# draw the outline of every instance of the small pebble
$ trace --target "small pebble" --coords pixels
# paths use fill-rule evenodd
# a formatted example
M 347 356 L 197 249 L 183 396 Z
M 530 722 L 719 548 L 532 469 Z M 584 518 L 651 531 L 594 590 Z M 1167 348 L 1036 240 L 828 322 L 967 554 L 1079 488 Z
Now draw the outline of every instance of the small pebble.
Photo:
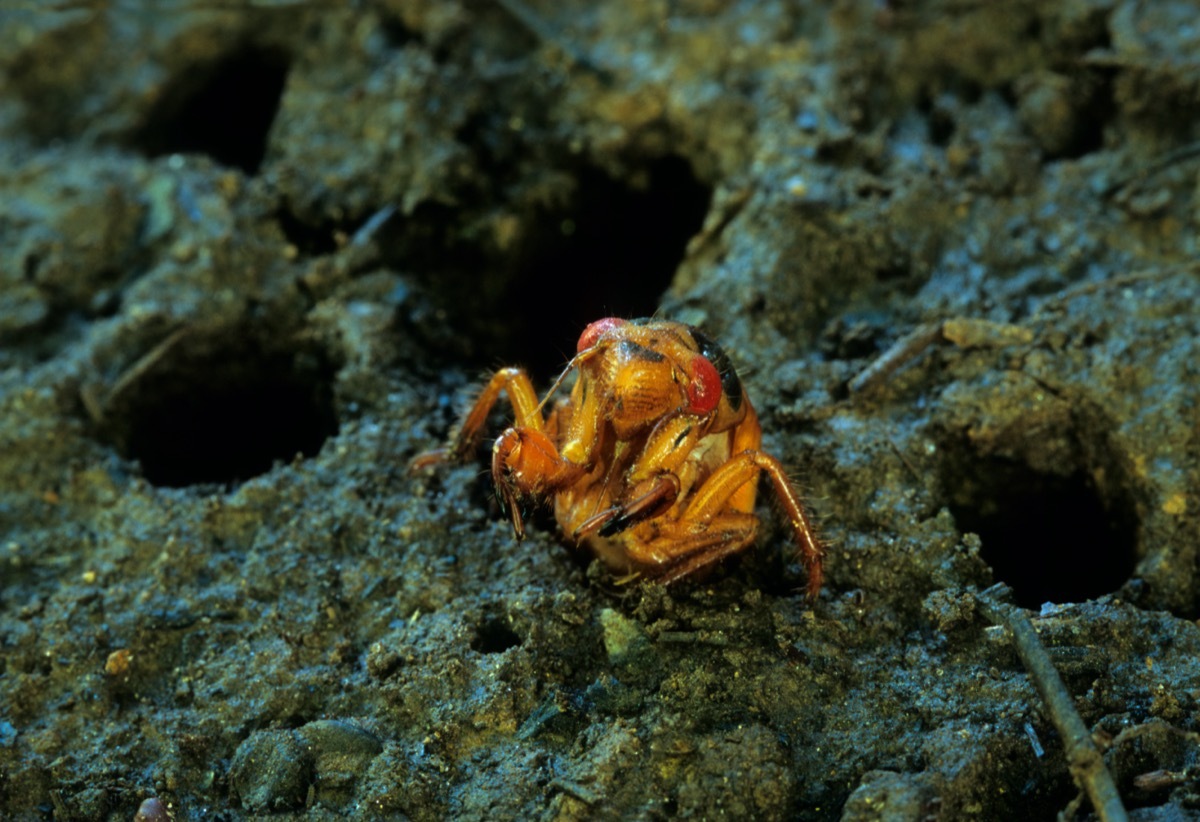
M 309 748 L 290 730 L 256 731 L 239 745 L 230 767 L 229 776 L 234 793 L 239 797 L 243 807 L 253 812 L 272 810 L 298 809 L 304 805 L 313 776 L 313 761 Z
M 151 797 L 144 800 L 141 804 L 134 818 L 134 822 L 169 822 L 173 818 L 166 804 L 160 799 L 156 797 Z

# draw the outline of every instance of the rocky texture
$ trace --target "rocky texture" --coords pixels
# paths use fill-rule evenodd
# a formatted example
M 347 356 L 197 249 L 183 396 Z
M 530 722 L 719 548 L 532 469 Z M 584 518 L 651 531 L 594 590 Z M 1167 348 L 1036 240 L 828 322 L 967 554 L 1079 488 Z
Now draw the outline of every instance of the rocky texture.
M 76 6 L 5 13 L 0 35 L 0 817 L 99 819 L 170 813 L 176 818 L 407 816 L 414 819 L 716 816 L 807 819 L 1050 818 L 1076 796 L 1059 739 L 1005 633 L 977 613 L 973 592 L 1001 579 L 1027 607 L 1129 805 L 1145 820 L 1197 813 L 1198 495 L 1197 67 L 1193 4 L 1081 0 L 1042 4 L 681 2 L 675 3 L 375 1 L 338 13 L 308 3 L 173 4 L 171 12 Z M 496 363 L 526 363 L 546 385 L 587 320 L 655 312 L 704 326 L 738 362 L 774 452 L 799 478 L 830 547 L 826 590 L 809 605 L 783 528 L 764 504 L 761 546 L 698 585 L 622 586 L 561 544 L 548 517 L 517 544 L 477 464 L 413 478 L 407 460 L 444 439 L 473 382 Z

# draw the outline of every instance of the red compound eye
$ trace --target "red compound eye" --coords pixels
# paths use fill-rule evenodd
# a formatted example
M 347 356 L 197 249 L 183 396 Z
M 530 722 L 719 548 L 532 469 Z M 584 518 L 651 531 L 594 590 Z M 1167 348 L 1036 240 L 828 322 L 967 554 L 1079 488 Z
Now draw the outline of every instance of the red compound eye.
M 702 415 L 708 414 L 716 408 L 719 403 L 722 392 L 722 385 L 721 378 L 717 370 L 709 360 L 702 356 L 697 356 L 691 361 L 690 368 L 692 380 L 688 387 L 689 406 L 688 411 L 693 414 Z
M 619 318 L 610 317 L 591 322 L 584 330 L 580 336 L 577 345 L 577 353 L 592 347 L 601 336 L 609 330 L 625 323 L 625 321 Z

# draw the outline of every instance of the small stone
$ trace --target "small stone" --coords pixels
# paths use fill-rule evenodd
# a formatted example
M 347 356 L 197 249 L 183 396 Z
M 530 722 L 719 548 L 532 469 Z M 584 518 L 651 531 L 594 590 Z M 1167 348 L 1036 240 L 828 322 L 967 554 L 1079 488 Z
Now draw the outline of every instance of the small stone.
M 606 608 L 600 612 L 600 619 L 603 629 L 603 640 L 610 662 L 615 663 L 626 662 L 649 648 L 649 640 L 639 624 L 629 619 L 615 610 Z
M 6 720 L 0 720 L 0 747 L 10 748 L 14 746 L 18 735 L 16 727 Z
M 109 654 L 106 660 L 104 669 L 106 674 L 110 676 L 121 676 L 127 674 L 129 670 L 133 655 L 131 651 L 127 649 L 118 649 Z
M 310 750 L 314 765 L 314 779 L 317 789 L 317 797 L 320 801 L 341 805 L 351 800 L 359 775 L 365 773 L 372 760 L 382 752 L 383 744 L 377 736 L 352 722 L 341 720 L 318 720 L 307 724 L 295 732 Z
M 313 758 L 307 745 L 291 730 L 256 731 L 238 746 L 229 771 L 230 782 L 243 807 L 253 812 L 272 810 L 296 809 L 304 806 L 313 777 Z
M 169 822 L 173 817 L 165 803 L 157 797 L 149 797 L 142 802 L 134 818 L 134 822 Z

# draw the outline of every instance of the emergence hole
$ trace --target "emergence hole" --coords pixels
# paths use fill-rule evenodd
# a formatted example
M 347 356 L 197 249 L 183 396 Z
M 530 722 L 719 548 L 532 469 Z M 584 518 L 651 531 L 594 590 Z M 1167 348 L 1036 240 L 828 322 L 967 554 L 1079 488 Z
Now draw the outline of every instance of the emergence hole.
M 319 256 L 334 253 L 338 248 L 336 233 L 339 227 L 332 224 L 312 225 L 301 220 L 291 212 L 282 208 L 277 214 L 281 228 L 289 243 L 293 245 L 302 256 Z
M 235 484 L 269 471 L 276 461 L 291 461 L 297 454 L 312 457 L 338 429 L 332 394 L 333 368 L 321 354 L 265 348 L 254 341 L 235 339 L 167 354 L 129 387 L 110 411 L 108 434 L 125 457 L 139 461 L 145 478 L 158 486 L 179 487 L 208 483 Z
M 582 171 L 573 210 L 547 216 L 545 233 L 533 242 L 505 306 L 520 322 L 512 323 L 514 354 L 534 372 L 545 378 L 556 374 L 572 351 L 579 332 L 590 322 L 605 316 L 635 317 L 652 315 L 685 254 L 687 243 L 700 229 L 710 204 L 711 190 L 695 178 L 688 163 L 678 156 L 667 156 L 648 167 L 642 187 L 615 180 L 594 168 Z M 533 306 L 547 307 L 530 321 Z
M 492 617 L 484 620 L 477 628 L 475 635 L 470 644 L 471 648 L 480 653 L 489 654 L 500 653 L 521 644 L 522 638 L 508 625 L 506 620 L 498 617 Z
M 618 180 L 591 166 L 578 170 L 571 200 L 560 210 L 540 210 L 524 215 L 512 246 L 502 249 L 455 240 L 457 211 L 437 206 L 421 207 L 407 223 L 398 220 L 399 238 L 386 254 L 395 256 L 395 265 L 425 271 L 431 295 L 445 309 L 448 324 L 478 352 L 478 367 L 493 368 L 500 363 L 526 366 L 540 387 L 556 375 L 573 352 L 578 335 L 589 322 L 607 316 L 635 317 L 652 315 L 684 256 L 688 240 L 699 231 L 710 202 L 711 190 L 695 177 L 687 160 L 669 155 L 650 163 L 630 180 Z
M 1064 477 L 1037 473 L 1024 464 L 998 458 L 980 459 L 966 466 L 964 475 L 946 481 L 953 501 L 951 511 L 960 530 L 980 535 L 983 558 L 992 568 L 996 579 L 1011 585 L 1017 605 L 1034 609 L 1046 602 L 1060 603 L 1085 601 L 1118 590 L 1133 574 L 1136 560 L 1136 520 L 1132 505 L 1126 500 L 1104 501 L 1087 474 L 1081 471 Z
M 247 48 L 233 53 L 215 64 L 190 68 L 180 72 L 149 114 L 146 121 L 132 141 L 150 157 L 176 153 L 196 153 L 208 155 L 218 163 L 243 170 L 249 175 L 256 173 L 264 157 L 268 131 L 278 109 L 288 69 L 286 54 L 274 49 Z

